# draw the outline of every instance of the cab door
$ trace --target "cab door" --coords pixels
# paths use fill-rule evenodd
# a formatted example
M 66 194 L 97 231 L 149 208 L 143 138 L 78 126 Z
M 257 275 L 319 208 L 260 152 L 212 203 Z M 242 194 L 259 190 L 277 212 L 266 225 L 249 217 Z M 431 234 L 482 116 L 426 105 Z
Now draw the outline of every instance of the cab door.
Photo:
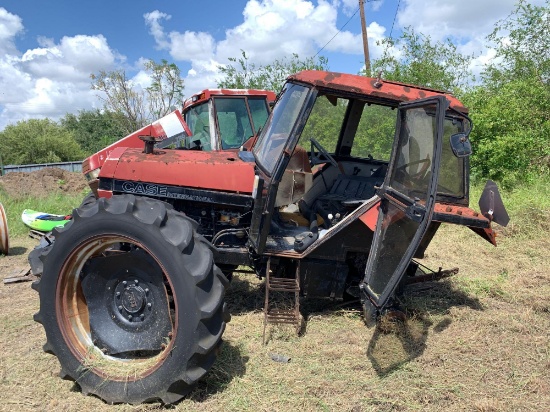
M 436 195 L 442 143 L 444 117 L 448 102 L 443 95 L 438 97 L 418 100 L 400 105 L 396 124 L 396 136 L 385 181 L 378 191 L 381 200 L 375 232 L 362 284 L 363 300 L 367 322 L 382 309 L 386 306 L 403 276 L 432 218 Z

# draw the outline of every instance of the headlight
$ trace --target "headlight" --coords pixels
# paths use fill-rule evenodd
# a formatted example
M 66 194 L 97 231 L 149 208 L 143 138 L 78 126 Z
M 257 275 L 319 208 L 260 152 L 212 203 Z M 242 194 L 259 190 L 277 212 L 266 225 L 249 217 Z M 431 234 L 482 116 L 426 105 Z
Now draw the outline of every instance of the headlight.
M 86 179 L 89 181 L 93 180 L 98 179 L 100 171 L 100 168 L 97 168 L 85 174 Z

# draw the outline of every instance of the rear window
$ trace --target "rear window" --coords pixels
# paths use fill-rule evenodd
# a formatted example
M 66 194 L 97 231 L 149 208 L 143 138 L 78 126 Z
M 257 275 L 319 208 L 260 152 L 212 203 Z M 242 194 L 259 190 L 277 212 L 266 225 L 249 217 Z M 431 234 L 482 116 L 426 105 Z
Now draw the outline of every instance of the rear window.
M 453 153 L 450 144 L 450 139 L 451 135 L 462 131 L 462 121 L 451 118 L 446 118 L 444 124 L 444 133 L 442 141 L 443 145 L 442 150 L 438 183 L 438 194 L 440 195 L 461 198 L 465 197 L 464 189 L 465 185 L 464 176 L 464 158 L 457 158 Z

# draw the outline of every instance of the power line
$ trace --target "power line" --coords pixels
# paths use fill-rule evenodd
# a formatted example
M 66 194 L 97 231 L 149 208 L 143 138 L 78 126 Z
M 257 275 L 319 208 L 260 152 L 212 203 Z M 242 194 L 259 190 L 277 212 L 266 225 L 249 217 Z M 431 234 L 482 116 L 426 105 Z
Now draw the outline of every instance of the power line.
M 330 40 L 328 41 L 323 46 L 313 57 L 314 58 L 319 55 L 324 48 L 340 33 L 355 16 L 360 9 L 360 7 L 358 7 L 354 13 Z M 379 0 L 366 0 L 367 3 L 378 1 L 381 1 Z M 394 18 L 394 23 L 395 21 L 395 16 Z M 393 29 L 393 24 L 392 26 L 392 31 Z
M 391 30 L 390 32 L 390 36 L 388 37 L 392 38 L 392 35 L 394 26 L 396 19 L 397 14 L 400 6 L 400 0 L 398 0 L 398 2 L 394 17 L 392 24 Z
M 340 28 L 338 32 L 324 45 L 313 57 L 314 58 L 333 40 L 346 26 L 353 18 L 357 13 L 359 10 L 359 6 L 357 9 L 344 25 Z

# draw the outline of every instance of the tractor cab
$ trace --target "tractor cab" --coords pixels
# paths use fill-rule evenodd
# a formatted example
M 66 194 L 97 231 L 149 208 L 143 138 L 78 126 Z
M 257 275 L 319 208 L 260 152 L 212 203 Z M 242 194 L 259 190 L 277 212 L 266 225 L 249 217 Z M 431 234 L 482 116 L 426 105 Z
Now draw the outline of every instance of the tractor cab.
M 263 90 L 217 89 L 207 89 L 188 98 L 184 103 L 182 112 L 184 119 L 192 134 L 186 141 L 186 149 L 199 149 L 207 151 L 239 149 L 248 139 L 256 134 L 264 124 L 269 114 L 270 106 L 275 101 L 275 92 Z
M 252 150 L 257 172 L 254 188 L 255 208 L 250 230 L 249 244 L 257 254 L 301 261 L 301 290 L 306 294 L 341 297 L 351 281 L 363 291 L 362 298 L 378 310 L 387 304 L 414 257 L 421 257 L 442 221 L 467 225 L 494 244 L 494 234 L 490 227 L 490 219 L 468 208 L 469 201 L 468 156 L 472 152 L 467 138 L 472 125 L 462 104 L 450 94 L 381 80 L 342 74 L 315 72 L 302 72 L 290 77 L 280 94 L 272 114 Z

